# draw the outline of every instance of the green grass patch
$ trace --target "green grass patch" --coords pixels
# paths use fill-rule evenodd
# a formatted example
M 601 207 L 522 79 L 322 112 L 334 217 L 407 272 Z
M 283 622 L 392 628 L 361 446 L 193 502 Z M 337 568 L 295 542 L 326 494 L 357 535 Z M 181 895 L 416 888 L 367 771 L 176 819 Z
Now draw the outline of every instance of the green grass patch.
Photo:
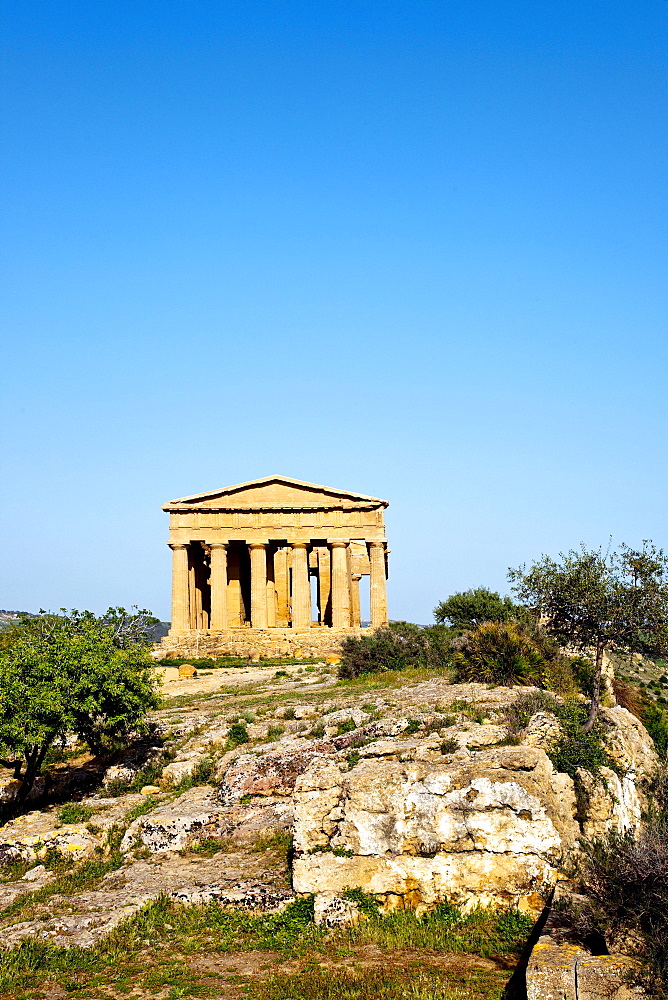
M 368 919 L 357 927 L 334 931 L 314 926 L 312 897 L 299 898 L 279 914 L 261 915 L 228 911 L 215 902 L 202 906 L 184 906 L 161 899 L 149 904 L 92 949 L 64 949 L 33 939 L 0 955 L 0 998 L 9 998 L 49 996 L 51 983 L 84 996 L 109 996 L 109 989 L 123 994 L 133 989 L 164 990 L 166 996 L 218 996 L 211 974 L 206 984 L 199 981 L 187 964 L 188 956 L 259 950 L 278 952 L 281 957 L 317 963 L 326 955 L 337 956 L 369 943 L 387 952 L 411 949 L 417 952 L 427 949 L 443 952 L 467 952 L 480 955 L 517 954 L 524 945 L 533 921 L 519 913 L 480 909 L 465 915 L 447 904 L 422 917 L 406 911 L 382 917 L 374 912 L 375 905 L 364 906 Z M 274 976 L 248 985 L 244 995 L 271 1000 L 311 997 L 316 1000 L 338 997 L 367 998 L 369 982 L 377 982 L 380 995 L 388 998 L 419 997 L 425 1000 L 472 997 L 465 983 L 477 981 L 480 987 L 473 995 L 497 1000 L 508 977 L 508 972 L 487 978 L 476 970 L 448 978 L 442 971 L 426 969 L 417 964 L 415 970 L 378 970 L 356 974 L 347 969 L 328 970 L 322 975 Z M 88 882 L 111 870 L 111 860 L 88 870 Z M 368 900 L 364 893 L 351 891 L 361 909 Z
M 86 823 L 95 811 L 95 807 L 86 806 L 76 802 L 71 802 L 63 805 L 58 811 L 56 815 L 60 824 L 69 824 Z
M 308 968 L 298 975 L 275 975 L 265 982 L 249 984 L 245 987 L 244 996 L 251 1000 L 370 1000 L 436 1000 L 502 1000 L 509 973 L 495 970 L 473 970 L 465 972 L 448 972 L 425 967 L 416 961 L 404 969 L 334 969 Z

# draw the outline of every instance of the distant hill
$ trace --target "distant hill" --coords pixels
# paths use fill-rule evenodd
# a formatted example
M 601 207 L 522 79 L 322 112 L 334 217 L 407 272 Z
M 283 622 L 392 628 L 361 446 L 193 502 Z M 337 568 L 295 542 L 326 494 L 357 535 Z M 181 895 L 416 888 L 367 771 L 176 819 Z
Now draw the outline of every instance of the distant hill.
M 3 609 L 0 609 L 0 632 L 5 630 L 17 622 L 19 618 L 26 616 L 31 616 L 31 612 L 21 611 L 15 611 Z
M 22 617 L 35 617 L 34 613 L 23 611 L 0 609 L 0 632 L 9 628 L 14 624 Z M 153 640 L 157 642 L 167 635 L 171 625 L 171 622 L 161 622 L 150 630 Z

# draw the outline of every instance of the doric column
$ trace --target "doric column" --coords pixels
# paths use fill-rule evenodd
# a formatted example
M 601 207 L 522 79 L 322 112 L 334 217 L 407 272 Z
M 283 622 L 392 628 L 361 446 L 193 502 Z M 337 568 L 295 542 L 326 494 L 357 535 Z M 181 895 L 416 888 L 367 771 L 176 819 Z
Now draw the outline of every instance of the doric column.
M 375 541 L 369 543 L 370 567 L 370 594 L 371 626 L 375 627 L 387 624 L 386 567 L 384 542 Z
M 267 557 L 267 573 L 266 594 L 267 622 L 268 628 L 276 627 L 276 615 L 277 607 L 275 576 L 274 563 L 275 553 L 270 552 Z
M 290 542 L 292 551 L 292 628 L 310 628 L 311 622 L 311 600 L 308 561 L 307 543 L 302 541 Z
M 321 546 L 317 548 L 318 558 L 318 589 L 320 612 L 320 622 L 324 625 L 331 625 L 331 576 L 330 553 L 327 546 Z
M 361 624 L 360 597 L 360 586 L 361 574 L 351 574 L 351 623 L 352 627 L 359 628 Z
M 333 628 L 350 628 L 350 603 L 347 552 L 348 541 L 340 540 L 328 540 L 331 548 L 332 624 Z
M 253 628 L 267 629 L 267 602 L 266 598 L 267 586 L 267 577 L 266 556 L 267 542 L 251 542 L 248 546 L 250 551 L 251 573 L 251 624 Z
M 188 545 L 184 543 L 176 543 L 168 542 L 173 554 L 172 563 L 172 613 L 171 630 L 186 630 L 190 628 L 189 574 L 188 559 Z
M 211 553 L 210 558 L 211 573 L 210 577 L 211 603 L 210 630 L 226 630 L 228 626 L 227 590 L 228 584 L 227 561 L 227 542 L 210 542 Z
M 276 625 L 280 627 L 286 627 L 289 623 L 289 583 L 288 550 L 287 546 L 280 546 L 274 554 L 274 581 L 277 598 L 276 600 L 277 606 Z

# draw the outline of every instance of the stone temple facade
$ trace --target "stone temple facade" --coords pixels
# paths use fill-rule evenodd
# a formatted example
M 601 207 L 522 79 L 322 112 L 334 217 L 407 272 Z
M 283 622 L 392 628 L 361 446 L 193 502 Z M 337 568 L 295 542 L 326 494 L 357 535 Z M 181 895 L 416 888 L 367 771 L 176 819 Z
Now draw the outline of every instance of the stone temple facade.
M 383 514 L 387 501 L 279 476 L 272 476 L 171 501 L 162 508 L 170 514 L 170 546 L 173 552 L 171 629 L 160 650 L 188 656 L 222 654 L 292 655 L 299 649 L 304 656 L 335 652 L 344 636 L 361 634 L 360 583 L 369 578 L 371 629 L 387 623 L 386 579 L 388 554 Z

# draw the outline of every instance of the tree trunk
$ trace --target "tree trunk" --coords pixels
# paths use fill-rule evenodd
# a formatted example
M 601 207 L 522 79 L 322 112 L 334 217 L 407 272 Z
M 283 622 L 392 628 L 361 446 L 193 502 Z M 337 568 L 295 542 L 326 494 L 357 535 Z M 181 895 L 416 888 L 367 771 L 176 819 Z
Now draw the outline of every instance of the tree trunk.
M 596 647 L 594 687 L 592 697 L 590 712 L 587 721 L 582 728 L 583 733 L 589 733 L 592 729 L 595 723 L 600 707 L 601 678 L 604 647 L 604 643 L 599 642 Z
M 30 753 L 26 753 L 26 763 L 25 772 L 23 776 L 23 783 L 18 792 L 16 802 L 22 804 L 26 800 L 32 789 L 39 773 L 50 744 L 50 742 Z

